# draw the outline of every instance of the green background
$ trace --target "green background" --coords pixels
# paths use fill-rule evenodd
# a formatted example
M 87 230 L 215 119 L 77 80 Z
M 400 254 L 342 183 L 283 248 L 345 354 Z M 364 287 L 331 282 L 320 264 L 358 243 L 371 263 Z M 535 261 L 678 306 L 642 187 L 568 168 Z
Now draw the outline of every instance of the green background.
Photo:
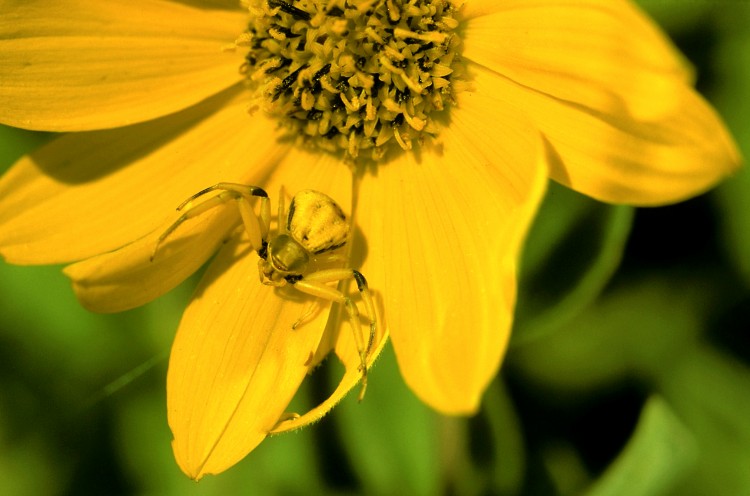
M 17 495 L 145 494 L 158 495 L 323 494 L 671 495 L 750 495 L 750 175 L 745 168 L 710 193 L 674 206 L 651 209 L 607 206 L 553 184 L 526 247 L 515 333 L 502 372 L 488 390 L 480 414 L 470 419 L 441 417 L 420 403 L 402 384 L 390 346 L 372 371 L 366 400 L 358 405 L 353 394 L 321 422 L 303 431 L 271 438 L 230 471 L 195 483 L 184 477 L 173 461 L 165 411 L 166 356 L 195 278 L 143 308 L 116 315 L 92 315 L 80 307 L 59 267 L 0 267 L 0 494 Z M 669 33 L 698 69 L 698 89 L 717 107 L 748 157 L 750 152 L 750 5 L 743 1 L 642 0 L 642 4 Z M 0 128 L 0 165 L 3 169 L 49 137 L 11 128 Z M 300 401 L 314 403 L 334 384 L 338 370 L 333 363 L 318 370 L 301 393 Z

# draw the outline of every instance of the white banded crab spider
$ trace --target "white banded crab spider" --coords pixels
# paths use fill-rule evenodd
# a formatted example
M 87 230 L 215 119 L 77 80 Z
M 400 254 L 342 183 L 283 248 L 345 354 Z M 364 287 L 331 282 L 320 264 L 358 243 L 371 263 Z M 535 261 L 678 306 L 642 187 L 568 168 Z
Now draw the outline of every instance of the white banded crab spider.
M 359 399 L 363 398 L 366 388 L 367 358 L 373 344 L 377 326 L 375 307 L 365 277 L 354 268 L 317 268 L 319 263 L 347 261 L 346 256 L 334 252 L 339 248 L 343 247 L 349 239 L 350 226 L 342 209 L 331 197 L 314 190 L 304 190 L 295 194 L 290 203 L 288 213 L 284 212 L 284 198 L 279 199 L 277 228 L 274 233 L 271 229 L 270 203 L 267 193 L 260 187 L 242 184 L 222 182 L 206 188 L 191 196 L 176 208 L 183 214 L 160 235 L 151 256 L 152 262 L 161 244 L 183 223 L 211 209 L 235 200 L 252 247 L 259 256 L 258 264 L 260 281 L 266 285 L 279 287 L 289 285 L 304 293 L 329 301 L 343 304 L 347 312 L 361 362 L 362 386 Z M 350 278 L 355 281 L 369 322 L 369 335 L 363 340 L 358 307 L 346 294 L 328 284 Z M 254 214 L 252 202 L 255 197 L 260 199 L 259 215 Z M 311 313 L 307 310 L 291 327 L 295 328 Z M 212 196 L 205 196 L 217 192 Z

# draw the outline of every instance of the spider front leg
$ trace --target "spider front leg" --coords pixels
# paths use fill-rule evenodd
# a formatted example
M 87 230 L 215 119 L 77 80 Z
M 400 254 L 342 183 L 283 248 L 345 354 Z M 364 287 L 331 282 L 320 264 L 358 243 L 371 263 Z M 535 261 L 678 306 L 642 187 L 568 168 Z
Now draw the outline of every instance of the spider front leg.
M 358 399 L 362 400 L 366 391 L 367 381 L 367 358 L 374 342 L 377 326 L 375 307 L 365 277 L 355 269 L 341 269 L 327 269 L 305 275 L 302 279 L 293 283 L 294 287 L 302 292 L 331 301 L 344 304 L 348 314 L 361 362 L 360 369 L 362 373 L 362 387 Z M 359 321 L 359 310 L 352 300 L 338 289 L 331 287 L 327 283 L 344 280 L 352 277 L 357 285 L 365 309 L 365 313 L 369 321 L 369 333 L 366 345 L 361 334 L 361 325 Z
M 268 237 L 270 226 L 270 206 L 267 193 L 259 187 L 233 183 L 222 182 L 207 188 L 191 196 L 178 206 L 177 210 L 183 212 L 181 216 L 162 233 L 158 239 L 150 258 L 153 261 L 160 246 L 182 223 L 220 205 L 232 200 L 236 200 L 240 214 L 254 250 L 259 250 Z M 255 215 L 252 209 L 251 202 L 252 197 L 261 197 L 261 202 L 259 215 Z M 205 195 L 218 190 L 218 194 L 195 204 L 194 202 Z

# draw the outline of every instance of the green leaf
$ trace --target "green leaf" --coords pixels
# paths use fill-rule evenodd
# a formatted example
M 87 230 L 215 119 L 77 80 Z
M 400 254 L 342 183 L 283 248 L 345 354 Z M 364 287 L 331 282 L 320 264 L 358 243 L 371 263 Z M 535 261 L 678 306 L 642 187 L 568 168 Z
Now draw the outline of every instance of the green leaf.
M 675 493 L 681 496 L 729 496 L 750 494 L 750 423 L 747 416 L 750 411 L 750 369 L 727 355 L 717 352 L 699 342 L 692 350 L 679 355 L 670 368 L 659 377 L 659 386 L 665 398 L 695 436 L 699 444 L 700 456 L 696 468 Z
M 567 397 L 590 398 L 607 387 L 627 381 L 637 381 L 641 388 L 661 397 L 695 439 L 698 456 L 692 469 L 658 477 L 648 472 L 643 476 L 654 491 L 676 484 L 677 489 L 665 493 L 683 496 L 750 494 L 750 425 L 747 421 L 747 413 L 750 409 L 750 370 L 729 356 L 715 351 L 706 344 L 705 335 L 710 323 L 717 325 L 716 310 L 727 297 L 736 293 L 736 288 L 727 282 L 725 274 L 698 273 L 694 270 L 689 274 L 653 275 L 625 284 L 608 294 L 564 330 L 513 352 L 508 358 L 514 372 L 521 374 L 527 384 L 543 385 L 545 393 Z M 629 490 L 619 494 L 641 494 Z
M 692 276 L 668 278 L 652 276 L 646 279 L 625 285 L 605 295 L 584 313 L 567 324 L 557 332 L 546 337 L 509 350 L 508 363 L 528 377 L 538 382 L 570 390 L 583 391 L 608 385 L 627 377 L 653 377 L 669 370 L 671 359 L 691 347 L 696 335 L 700 332 L 707 309 L 716 303 L 716 292 L 709 281 Z
M 441 417 L 440 427 L 443 488 L 448 488 L 447 493 L 466 495 L 497 494 L 507 496 L 520 495 L 525 481 L 527 457 L 525 442 L 523 438 L 523 429 L 512 399 L 502 379 L 498 378 L 490 386 L 484 396 L 482 407 L 479 413 L 471 418 L 455 417 Z
M 24 154 L 29 152 L 40 146 L 50 140 L 55 134 L 30 131 L 0 125 L 0 174 L 8 167 Z
M 693 0 L 689 1 L 681 0 L 637 0 L 637 2 L 650 16 L 654 18 L 659 25 L 671 33 L 686 31 L 692 28 L 699 22 L 704 21 L 711 8 L 717 3 L 715 0 Z
M 664 400 L 658 397 L 652 397 L 646 404 L 641 414 L 636 430 L 624 450 L 587 492 L 587 496 L 654 496 L 672 494 L 671 490 L 692 467 L 697 457 L 697 445 L 694 438 Z
M 437 414 L 417 399 L 404 383 L 400 375 L 391 345 L 386 347 L 369 374 L 367 394 L 361 404 L 356 401 L 356 394 L 351 394 L 334 410 L 334 420 L 339 424 L 343 446 L 351 461 L 352 468 L 361 481 L 364 494 L 381 495 L 399 494 L 422 495 L 437 494 L 441 479 L 440 450 L 438 434 L 439 420 Z
M 716 55 L 717 87 L 712 99 L 731 130 L 744 157 L 750 157 L 750 34 L 747 29 L 750 19 L 750 5 L 746 2 L 737 2 L 729 12 L 722 12 L 720 19 L 724 28 L 720 31 L 722 39 Z M 718 200 L 721 207 L 720 225 L 723 229 L 727 253 L 746 283 L 750 285 L 750 171 L 746 165 L 716 190 Z
M 487 434 L 487 442 L 493 443 L 495 454 L 493 466 L 490 471 L 490 483 L 494 494 L 510 495 L 519 494 L 524 482 L 527 455 L 521 422 L 509 393 L 502 380 L 498 378 L 493 382 L 485 395 L 483 403 L 483 412 L 486 416 L 489 426 Z
M 523 252 L 521 267 L 523 276 L 528 277 L 539 271 L 541 266 L 552 256 L 557 245 L 562 243 L 584 214 L 602 204 L 553 181 L 549 181 L 548 189 L 526 240 Z
M 630 207 L 606 205 L 559 186 L 552 185 L 530 234 L 524 250 L 519 288 L 519 300 L 516 310 L 515 328 L 512 337 L 512 344 L 518 346 L 537 340 L 561 328 L 596 299 L 619 265 L 627 239 L 631 229 L 634 210 Z
M 304 429 L 298 432 L 269 438 L 231 470 L 215 476 L 206 476 L 198 483 L 191 480 L 180 471 L 174 460 L 171 447 L 172 436 L 166 422 L 166 407 L 163 387 L 152 387 L 117 403 L 117 421 L 114 434 L 120 459 L 131 483 L 146 489 L 148 494 L 167 496 L 219 496 L 239 494 L 322 494 L 324 490 L 317 463 L 313 429 Z

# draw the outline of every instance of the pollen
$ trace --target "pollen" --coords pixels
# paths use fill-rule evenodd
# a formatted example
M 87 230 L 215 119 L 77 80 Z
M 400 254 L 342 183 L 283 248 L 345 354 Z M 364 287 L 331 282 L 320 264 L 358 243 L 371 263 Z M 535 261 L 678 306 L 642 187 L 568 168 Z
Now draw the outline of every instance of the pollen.
M 439 123 L 436 117 L 454 103 L 456 93 L 461 88 L 464 69 L 460 59 L 460 39 L 457 33 L 457 5 L 447 0 L 243 0 L 250 14 L 248 30 L 239 37 L 237 45 L 249 47 L 241 70 L 260 101 L 257 105 L 276 118 L 291 136 L 307 144 L 354 158 L 362 155 L 380 159 L 391 150 L 411 150 L 415 144 L 439 135 Z

